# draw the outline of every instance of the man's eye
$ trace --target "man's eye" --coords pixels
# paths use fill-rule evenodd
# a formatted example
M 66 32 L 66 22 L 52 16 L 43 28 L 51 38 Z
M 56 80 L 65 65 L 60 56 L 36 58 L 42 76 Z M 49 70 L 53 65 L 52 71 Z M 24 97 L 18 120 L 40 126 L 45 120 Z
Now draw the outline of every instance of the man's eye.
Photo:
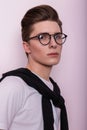
M 44 39 L 44 35 L 42 34 L 41 34 L 37 37 L 40 39 Z
M 49 35 L 44 33 L 45 34 L 40 34 L 38 38 L 44 40 L 45 40 L 49 39 Z
M 58 39 L 62 39 L 62 35 L 60 34 L 58 34 L 54 36 L 56 37 L 54 38 Z

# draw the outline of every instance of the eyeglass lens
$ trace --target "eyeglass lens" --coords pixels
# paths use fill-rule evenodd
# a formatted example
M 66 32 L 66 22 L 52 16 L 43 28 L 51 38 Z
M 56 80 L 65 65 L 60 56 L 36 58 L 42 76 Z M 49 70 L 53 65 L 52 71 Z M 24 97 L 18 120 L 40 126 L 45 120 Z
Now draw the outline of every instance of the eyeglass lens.
M 66 39 L 66 35 L 62 33 L 56 33 L 52 35 L 51 35 L 47 33 L 43 33 L 39 35 L 38 38 L 41 44 L 45 45 L 49 44 L 52 36 L 53 36 L 54 39 L 56 43 L 61 45 L 62 44 L 64 43 Z

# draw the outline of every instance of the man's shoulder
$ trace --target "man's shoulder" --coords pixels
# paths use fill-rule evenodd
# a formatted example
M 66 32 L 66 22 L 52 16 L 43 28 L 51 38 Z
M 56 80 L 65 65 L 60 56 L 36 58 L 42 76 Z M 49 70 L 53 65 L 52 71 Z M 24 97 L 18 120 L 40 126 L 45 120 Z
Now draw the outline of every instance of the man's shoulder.
M 5 83 L 4 84 L 6 83 L 7 84 L 14 84 L 12 85 L 17 84 L 23 84 L 23 81 L 20 77 L 16 76 L 6 76 L 0 83 L 1 84 Z
M 17 92 L 15 91 L 19 92 L 18 91 L 20 92 L 24 90 L 25 82 L 20 78 L 16 76 L 8 76 L 4 78 L 0 83 L 0 91 L 1 89 L 6 91 L 7 90 Z

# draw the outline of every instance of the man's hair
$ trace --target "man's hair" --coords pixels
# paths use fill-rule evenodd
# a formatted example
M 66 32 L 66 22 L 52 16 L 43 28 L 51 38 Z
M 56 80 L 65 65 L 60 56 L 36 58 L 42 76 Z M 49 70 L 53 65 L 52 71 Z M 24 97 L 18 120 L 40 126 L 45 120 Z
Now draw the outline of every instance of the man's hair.
M 62 23 L 60 19 L 59 18 L 58 14 L 55 9 L 48 5 L 40 5 L 35 7 L 34 7 L 27 11 L 23 18 L 21 22 L 21 24 L 22 30 L 21 28 L 22 34 L 22 40 L 28 42 L 29 37 L 31 33 L 33 30 L 33 26 L 34 24 L 39 22 L 49 20 L 47 21 L 52 21 L 57 22 L 61 30 L 62 33 Z

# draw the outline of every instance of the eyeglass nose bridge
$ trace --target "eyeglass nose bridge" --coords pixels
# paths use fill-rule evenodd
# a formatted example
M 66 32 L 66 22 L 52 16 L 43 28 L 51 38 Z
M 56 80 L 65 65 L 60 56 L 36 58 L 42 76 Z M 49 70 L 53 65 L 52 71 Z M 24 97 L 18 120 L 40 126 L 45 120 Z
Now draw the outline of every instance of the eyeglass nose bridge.
M 55 34 L 49 34 L 49 43 L 50 43 L 52 39 L 52 37 L 55 42 L 57 44 L 55 36 Z

